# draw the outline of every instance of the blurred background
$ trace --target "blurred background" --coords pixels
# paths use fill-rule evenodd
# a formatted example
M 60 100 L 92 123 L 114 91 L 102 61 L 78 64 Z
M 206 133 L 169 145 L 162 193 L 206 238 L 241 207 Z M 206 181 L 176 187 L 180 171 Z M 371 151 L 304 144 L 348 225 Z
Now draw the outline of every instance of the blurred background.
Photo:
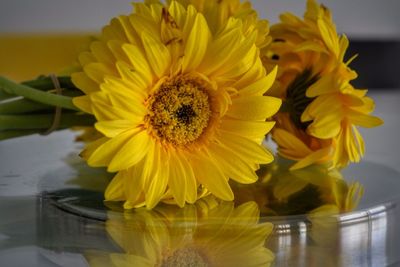
M 33 78 L 39 74 L 65 70 L 65 67 L 73 65 L 77 54 L 86 48 L 91 36 L 95 36 L 104 24 L 108 23 L 111 17 L 121 14 L 125 14 L 131 11 L 131 0 L 34 0 L 0 0 L 0 75 L 5 75 L 18 80 L 24 80 Z M 398 14 L 400 7 L 400 0 L 321 0 L 321 2 L 331 9 L 339 32 L 344 33 L 351 39 L 351 43 L 348 57 L 358 52 L 359 57 L 351 64 L 360 73 L 359 78 L 354 83 L 357 87 L 380 88 L 400 88 L 400 20 Z M 289 11 L 300 16 L 304 13 L 306 0 L 252 0 L 261 17 L 266 18 L 272 23 L 276 23 L 282 12 Z

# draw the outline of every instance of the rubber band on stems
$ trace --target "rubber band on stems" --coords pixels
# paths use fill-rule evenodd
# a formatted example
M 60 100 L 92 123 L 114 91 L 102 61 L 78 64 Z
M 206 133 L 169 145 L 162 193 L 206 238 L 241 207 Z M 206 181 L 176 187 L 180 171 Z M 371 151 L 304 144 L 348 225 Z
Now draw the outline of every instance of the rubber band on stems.
M 58 106 L 56 106 L 53 120 L 52 125 L 45 131 L 40 134 L 43 135 L 48 135 L 54 131 L 57 130 L 60 124 L 62 111 L 62 108 Z M 55 74 L 50 74 L 49 76 L 52 81 L 57 95 L 61 95 L 62 93 L 62 89 L 60 85 L 60 83 L 58 79 Z

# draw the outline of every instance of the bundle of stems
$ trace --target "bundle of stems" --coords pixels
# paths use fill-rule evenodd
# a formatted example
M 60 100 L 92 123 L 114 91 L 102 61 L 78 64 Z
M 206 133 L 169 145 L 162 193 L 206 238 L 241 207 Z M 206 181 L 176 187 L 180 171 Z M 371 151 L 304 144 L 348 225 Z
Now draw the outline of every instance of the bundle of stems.
M 94 117 L 83 112 L 73 105 L 72 98 L 83 94 L 72 83 L 70 77 L 56 77 L 59 87 L 56 91 L 56 86 L 54 83 L 54 78 L 41 76 L 35 80 L 17 83 L 0 76 L 0 140 L 33 134 L 44 134 L 49 133 L 49 129 L 54 130 L 59 130 L 72 127 L 87 126 L 93 126 L 95 121 Z M 59 112 L 59 116 L 55 115 Z

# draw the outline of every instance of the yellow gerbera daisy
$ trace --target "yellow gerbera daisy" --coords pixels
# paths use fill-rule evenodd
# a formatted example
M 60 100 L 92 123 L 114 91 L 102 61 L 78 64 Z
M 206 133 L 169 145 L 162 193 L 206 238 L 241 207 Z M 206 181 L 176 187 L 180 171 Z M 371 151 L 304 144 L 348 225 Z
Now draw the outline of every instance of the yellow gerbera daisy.
M 72 80 L 86 95 L 74 99 L 74 104 L 86 112 L 94 114 L 97 120 L 95 127 L 104 137 L 88 145 L 82 154 L 90 166 L 107 166 L 110 172 L 118 172 L 105 192 L 106 200 L 125 201 L 125 209 L 144 205 L 152 209 L 159 201 L 172 197 L 180 207 L 186 203 L 193 203 L 207 191 L 224 200 L 233 200 L 233 194 L 228 183 L 229 177 L 241 183 L 251 183 L 257 180 L 256 171 L 260 163 L 270 163 L 274 158 L 261 144 L 263 137 L 275 124 L 264 120 L 276 114 L 281 102 L 278 98 L 262 96 L 274 81 L 276 71 L 267 75 L 260 59 L 256 42 L 259 30 L 245 36 L 242 19 L 230 17 L 218 32 L 211 32 L 208 19 L 192 5 L 184 6 L 175 0 L 165 6 L 158 3 L 135 4 L 135 13 L 113 19 L 103 30 L 101 40 L 93 43 L 90 52 L 83 53 L 80 58 L 84 71 L 73 75 Z
M 122 249 L 123 253 L 97 252 L 90 252 L 85 255 L 91 267 L 110 266 L 130 266 L 147 267 L 169 266 L 173 267 L 194 266 L 249 266 L 270 266 L 274 259 L 273 253 L 265 247 L 265 242 L 273 227 L 272 223 L 259 223 L 259 211 L 255 202 L 249 202 L 234 208 L 233 203 L 209 204 L 210 200 L 201 200 L 194 206 L 188 205 L 181 209 L 170 207 L 157 207 L 151 211 L 139 209 L 127 215 L 122 219 L 111 219 L 106 222 L 106 228 L 109 235 Z
M 359 90 L 352 87 L 350 81 L 357 77 L 356 71 L 351 70 L 348 66 L 352 59 L 344 63 L 344 56 L 349 44 L 347 36 L 338 36 L 330 11 L 326 8 L 317 4 L 314 0 L 308 0 L 304 20 L 288 13 L 281 15 L 281 22 L 271 28 L 272 44 L 263 50 L 265 64 L 268 69 L 276 64 L 280 67 L 276 84 L 269 94 L 283 98 L 285 102 L 285 108 L 276 117 L 278 123 L 273 132 L 273 137 L 278 144 L 280 155 L 298 162 L 291 169 L 298 169 L 314 163 L 323 163 L 330 162 L 335 167 L 343 167 L 350 162 L 358 162 L 364 154 L 364 142 L 356 126 L 369 127 L 375 127 L 382 123 L 381 119 L 368 115 L 374 110 L 373 100 L 365 96 L 367 90 Z

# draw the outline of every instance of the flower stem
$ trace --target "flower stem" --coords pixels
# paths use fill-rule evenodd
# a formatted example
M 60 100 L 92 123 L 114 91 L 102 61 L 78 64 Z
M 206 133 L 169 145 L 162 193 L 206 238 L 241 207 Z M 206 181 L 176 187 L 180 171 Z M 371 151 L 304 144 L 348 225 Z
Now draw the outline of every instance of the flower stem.
M 54 107 L 32 101 L 27 99 L 21 98 L 18 97 L 17 99 L 1 103 L 0 104 L 0 114 L 5 115 L 19 114 L 38 111 L 49 110 L 54 110 Z
M 16 95 L 18 96 L 22 96 L 28 99 L 44 104 L 48 105 L 61 107 L 67 109 L 78 111 L 79 109 L 73 105 L 71 97 L 63 96 L 41 91 L 25 85 L 16 83 L 7 79 L 3 77 L 0 77 L 0 90 L 8 94 Z
M 40 129 L 47 129 L 53 124 L 54 114 L 40 114 L 38 115 L 0 115 L 0 131 L 17 130 Z M 64 113 L 61 117 L 60 123 L 58 129 L 62 129 L 77 126 L 94 126 L 95 121 L 94 117 L 90 115 L 72 114 Z
M 22 82 L 22 84 L 33 88 L 45 91 L 54 89 L 54 85 L 53 82 L 50 77 L 44 76 L 42 76 L 38 78 L 37 79 L 28 81 Z M 71 78 L 66 76 L 61 76 L 56 78 L 59 82 L 61 88 L 76 88 L 72 82 L 71 83 Z

